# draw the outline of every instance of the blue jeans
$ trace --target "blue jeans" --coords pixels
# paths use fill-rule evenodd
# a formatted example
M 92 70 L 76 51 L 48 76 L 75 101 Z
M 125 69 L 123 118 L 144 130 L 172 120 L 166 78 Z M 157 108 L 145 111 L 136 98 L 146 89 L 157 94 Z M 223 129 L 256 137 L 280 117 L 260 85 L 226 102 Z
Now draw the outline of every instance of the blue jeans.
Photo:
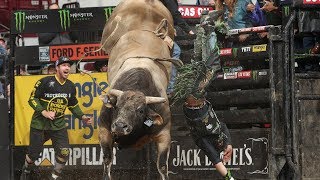
M 0 46 L 0 75 L 4 74 L 3 73 L 3 65 L 7 51 L 6 53 L 6 49 Z
M 4 84 L 3 86 L 2 82 L 0 82 L 0 97 L 3 97 L 5 92 L 4 91 Z
M 175 66 L 173 64 L 172 66 L 171 75 L 167 89 L 167 94 L 169 94 L 173 92 L 173 88 L 175 83 L 175 79 L 177 74 L 177 70 Z M 180 59 L 181 50 L 179 46 L 176 42 L 174 42 L 173 51 L 172 58 L 179 59 Z

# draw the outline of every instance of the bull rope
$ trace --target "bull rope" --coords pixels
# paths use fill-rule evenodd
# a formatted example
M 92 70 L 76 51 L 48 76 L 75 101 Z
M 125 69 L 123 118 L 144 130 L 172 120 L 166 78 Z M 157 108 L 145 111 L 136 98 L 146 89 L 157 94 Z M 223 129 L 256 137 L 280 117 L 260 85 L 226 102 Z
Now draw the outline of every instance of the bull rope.
M 88 75 L 97 86 L 100 90 L 106 94 L 107 92 L 101 88 L 101 87 L 91 75 L 91 72 L 85 71 L 80 69 L 80 64 L 85 56 L 89 54 L 89 53 L 96 52 L 100 51 L 111 37 L 113 37 L 116 31 L 119 27 L 119 22 L 121 21 L 121 17 L 117 16 L 115 19 L 117 20 L 117 23 L 115 28 L 108 38 L 101 44 L 99 49 L 94 50 L 90 51 L 85 51 L 79 60 L 76 65 L 77 66 L 77 70 L 82 74 Z M 158 26 L 157 26 L 156 30 L 153 31 L 149 30 L 143 30 L 141 31 L 146 31 L 154 33 L 156 36 L 162 39 L 165 39 L 167 36 L 169 28 L 168 27 L 168 23 L 167 19 L 162 19 Z M 164 61 L 170 62 L 174 65 L 180 67 L 184 64 L 183 63 L 180 59 L 172 58 L 162 58 L 164 59 L 151 57 L 143 56 L 136 56 L 134 57 L 129 57 L 125 59 L 120 67 L 121 68 L 125 61 L 131 58 L 145 58 L 158 62 L 163 66 L 165 66 L 161 63 L 159 62 Z M 165 32 L 164 33 L 160 31 L 163 27 L 165 30 Z M 114 43 L 116 44 L 121 37 Z M 169 78 L 167 75 L 167 79 L 169 80 Z M 172 47 L 169 46 L 171 50 Z M 167 71 L 166 74 L 168 74 Z

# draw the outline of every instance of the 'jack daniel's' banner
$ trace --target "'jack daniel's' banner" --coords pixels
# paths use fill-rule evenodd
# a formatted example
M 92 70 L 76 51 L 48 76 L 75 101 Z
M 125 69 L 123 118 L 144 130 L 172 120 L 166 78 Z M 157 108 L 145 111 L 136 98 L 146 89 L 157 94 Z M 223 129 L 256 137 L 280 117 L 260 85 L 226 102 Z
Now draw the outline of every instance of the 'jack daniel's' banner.
M 243 129 L 241 130 L 230 130 L 231 135 L 233 138 L 233 154 L 231 159 L 226 165 L 232 172 L 232 173 L 236 178 L 245 179 L 258 179 L 268 177 L 269 171 L 268 157 L 269 135 L 268 129 L 263 129 L 251 130 Z M 191 137 L 187 136 L 188 132 L 178 136 L 173 132 L 170 156 L 168 161 L 169 167 L 169 175 L 171 179 L 181 179 L 185 178 L 192 179 L 213 179 L 220 176 L 210 161 L 194 143 Z M 147 175 L 138 170 L 148 169 L 155 172 L 149 172 L 156 174 L 156 149 L 154 146 L 146 146 L 141 151 L 135 151 L 130 149 L 116 150 L 115 147 L 113 151 L 115 155 L 113 160 L 112 171 L 121 169 L 128 170 L 137 169 L 136 173 L 140 173 L 142 177 Z M 73 145 L 70 149 L 70 156 L 67 165 L 67 169 L 75 169 L 83 171 L 90 169 L 103 169 L 103 154 L 99 145 Z M 36 161 L 36 166 L 50 166 L 54 165 L 54 151 L 52 147 L 46 147 L 42 153 L 42 157 Z
M 232 130 L 230 131 L 232 139 L 233 153 L 231 160 L 226 164 L 227 168 L 231 170 L 235 177 L 242 178 L 262 178 L 268 176 L 268 150 L 269 142 L 268 131 L 262 129 L 258 131 L 254 130 Z M 194 178 L 201 177 L 210 177 L 219 176 L 213 165 L 208 158 L 194 143 L 191 137 L 187 136 L 176 136 L 172 138 L 172 143 L 170 155 L 169 169 L 171 176 L 175 176 L 179 177 L 184 176 L 187 174 Z M 221 157 L 224 155 L 221 152 Z

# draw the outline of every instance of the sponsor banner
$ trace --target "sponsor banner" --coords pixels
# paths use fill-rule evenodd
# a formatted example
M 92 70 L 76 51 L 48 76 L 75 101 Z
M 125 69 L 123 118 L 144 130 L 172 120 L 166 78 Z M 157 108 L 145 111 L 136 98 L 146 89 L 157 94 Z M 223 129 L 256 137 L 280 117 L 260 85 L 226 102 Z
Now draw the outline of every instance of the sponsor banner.
M 246 79 L 251 78 L 251 71 L 240 71 L 239 73 L 238 71 L 237 78 L 240 79 Z
M 41 46 L 43 47 L 39 47 L 39 61 L 42 62 L 48 62 L 50 61 L 50 57 L 49 50 L 50 49 L 49 46 Z
M 248 28 L 236 29 L 232 29 L 228 31 L 228 35 L 234 35 L 242 33 L 257 32 L 262 32 L 266 31 L 270 28 L 274 26 L 273 25 L 269 25 L 267 26 L 261 26 Z
M 255 52 L 253 53 L 258 52 L 265 52 L 267 49 L 267 44 L 264 44 L 260 45 L 256 45 L 252 46 L 252 52 Z
M 223 66 L 230 66 L 228 67 L 233 66 L 240 66 L 240 61 L 236 60 L 225 60 L 227 61 L 223 61 Z
M 249 47 L 242 47 L 241 50 L 242 53 L 251 52 L 251 46 L 247 46 Z
M 267 44 L 262 44 L 258 45 L 250 45 L 242 47 L 237 48 L 233 48 L 221 49 L 220 52 L 221 53 L 220 56 L 222 61 L 226 61 L 234 59 L 235 60 L 239 60 L 243 61 L 253 60 L 257 61 L 268 58 L 268 54 L 267 52 L 268 48 Z
M 320 5 L 320 0 L 303 0 L 303 4 L 308 5 L 316 5 L 316 4 Z
M 243 67 L 241 66 L 235 66 L 233 67 L 223 67 L 223 71 L 224 73 L 228 73 L 239 72 L 243 70 Z
M 228 72 L 224 73 L 224 79 L 248 79 L 252 77 L 252 72 L 250 71 L 236 71 L 232 72 Z
M 232 138 L 233 153 L 230 161 L 226 163 L 227 168 L 231 170 L 233 174 L 237 174 L 238 178 L 245 176 L 250 179 L 250 175 L 268 175 L 268 150 L 269 138 L 268 133 L 264 130 L 258 131 L 246 130 L 246 132 L 240 131 L 235 131 L 229 130 Z M 213 172 L 218 173 L 207 156 L 196 146 L 191 138 L 187 136 L 179 137 L 173 137 L 173 142 L 172 140 L 169 162 L 169 169 L 172 175 L 179 175 L 190 174 L 196 176 L 200 174 L 204 177 L 207 172 L 209 176 L 212 176 Z M 221 159 L 223 156 L 223 152 L 220 155 Z
M 101 46 L 98 42 L 93 44 L 80 44 L 64 45 L 42 46 L 29 46 L 17 47 L 15 51 L 16 64 L 23 64 L 42 65 L 42 62 L 47 62 L 56 61 L 60 55 L 69 56 L 71 60 L 80 60 L 82 57 L 82 60 L 107 60 L 109 57 L 105 51 L 101 50 L 97 51 Z M 87 53 L 84 57 L 83 55 L 86 51 Z
M 70 9 L 48 10 L 40 10 L 36 11 L 20 10 L 16 11 L 12 14 L 11 29 L 11 34 L 22 33 L 30 33 L 53 32 L 59 32 L 79 30 L 83 30 L 83 31 L 95 29 L 96 30 L 103 30 L 105 23 L 109 18 L 114 8 L 115 7 L 99 7 L 97 8 L 80 8 Z
M 220 56 L 228 56 L 232 55 L 232 48 L 223 48 L 225 49 L 221 49 L 220 52 Z
M 259 71 L 258 74 L 260 76 L 264 76 L 268 75 L 268 72 L 266 71 Z
M 228 73 L 224 73 L 224 79 L 237 79 L 237 73 L 239 72 L 232 72 Z
M 93 83 L 92 79 L 88 75 L 74 74 L 69 75 L 69 79 L 74 82 L 77 92 L 77 96 L 80 106 L 84 113 L 88 115 L 93 117 L 94 121 L 93 125 L 87 125 L 82 123 L 82 121 L 74 117 L 68 109 L 65 114 L 66 125 L 68 129 L 69 136 L 69 140 L 71 144 L 98 144 L 97 130 L 98 124 L 98 118 L 102 104 L 101 100 L 99 98 L 102 92 L 99 86 L 106 91 L 108 87 L 107 81 L 107 77 L 106 73 L 91 73 L 92 77 L 96 80 L 97 84 Z M 15 119 L 15 127 L 14 131 L 15 143 L 16 146 L 22 146 L 29 145 L 29 129 L 32 115 L 34 111 L 28 103 L 29 98 L 35 83 L 41 78 L 45 75 L 39 75 L 37 76 L 15 76 L 15 88 L 15 93 L 14 91 L 15 99 L 15 109 L 14 113 Z M 52 142 L 48 142 L 45 144 L 49 144 Z
M 187 18 L 185 19 L 192 18 L 200 18 L 201 14 L 203 10 L 212 10 L 214 9 L 210 6 L 179 6 L 178 10 L 179 10 L 183 18 Z
M 268 175 L 268 158 L 269 132 L 265 129 L 258 130 L 246 130 L 245 132 L 242 130 L 229 130 L 232 138 L 233 153 L 230 161 L 226 163 L 227 169 L 228 167 L 237 178 L 244 178 L 263 177 Z M 169 173 L 171 178 L 178 177 L 186 177 L 195 176 L 199 179 L 207 178 L 220 177 L 212 163 L 202 150 L 198 148 L 191 137 L 187 135 L 190 132 L 185 132 L 186 136 L 175 136 L 173 132 L 170 154 L 168 163 L 169 167 Z M 136 151 L 132 149 L 123 149 L 119 150 L 113 147 L 114 158 L 112 164 L 112 169 L 132 169 L 133 167 L 146 168 L 149 166 L 156 166 L 156 163 L 146 163 L 149 162 L 156 161 L 156 153 L 157 152 L 153 145 L 149 144 L 144 147 L 143 149 Z M 103 153 L 99 145 L 74 145 L 69 149 L 70 155 L 65 167 L 68 169 L 91 169 L 93 168 L 102 169 L 103 161 Z M 54 148 L 50 146 L 46 146 L 42 152 L 42 156 L 34 163 L 38 166 L 43 167 L 51 166 L 55 164 Z M 151 151 L 151 156 L 146 154 Z M 223 154 L 221 152 L 220 157 L 222 158 Z M 153 169 L 156 167 L 151 167 L 149 168 Z
M 55 61 L 61 56 L 65 56 L 70 57 L 71 60 L 78 60 L 82 58 L 89 60 L 92 59 L 105 59 L 109 58 L 107 53 L 101 49 L 100 48 L 102 46 L 98 43 L 96 44 L 77 44 L 73 45 L 55 46 L 50 46 L 48 50 L 49 50 L 49 57 L 51 61 Z M 39 47 L 39 53 L 40 55 L 40 49 L 44 47 Z M 98 52 L 91 52 L 97 50 L 100 49 Z M 39 59 L 41 61 L 42 56 L 41 58 L 39 55 Z M 85 52 L 87 54 L 84 56 Z

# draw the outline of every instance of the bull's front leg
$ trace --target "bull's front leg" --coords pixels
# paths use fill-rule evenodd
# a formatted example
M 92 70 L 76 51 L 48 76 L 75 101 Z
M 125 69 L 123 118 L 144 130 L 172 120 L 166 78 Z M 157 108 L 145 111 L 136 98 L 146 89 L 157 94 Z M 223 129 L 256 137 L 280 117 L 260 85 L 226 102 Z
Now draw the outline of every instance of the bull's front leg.
M 100 127 L 99 130 L 99 139 L 101 148 L 103 152 L 103 161 L 104 169 L 103 176 L 103 180 L 110 180 L 112 179 L 111 174 L 111 168 L 113 160 L 114 155 L 113 152 L 113 139 L 111 133 L 106 128 L 102 127 Z
M 157 168 L 162 180 L 167 180 L 169 179 L 168 174 L 168 161 L 170 152 L 171 142 L 171 137 L 169 127 L 167 130 L 163 130 L 156 138 L 155 141 L 157 145 Z

